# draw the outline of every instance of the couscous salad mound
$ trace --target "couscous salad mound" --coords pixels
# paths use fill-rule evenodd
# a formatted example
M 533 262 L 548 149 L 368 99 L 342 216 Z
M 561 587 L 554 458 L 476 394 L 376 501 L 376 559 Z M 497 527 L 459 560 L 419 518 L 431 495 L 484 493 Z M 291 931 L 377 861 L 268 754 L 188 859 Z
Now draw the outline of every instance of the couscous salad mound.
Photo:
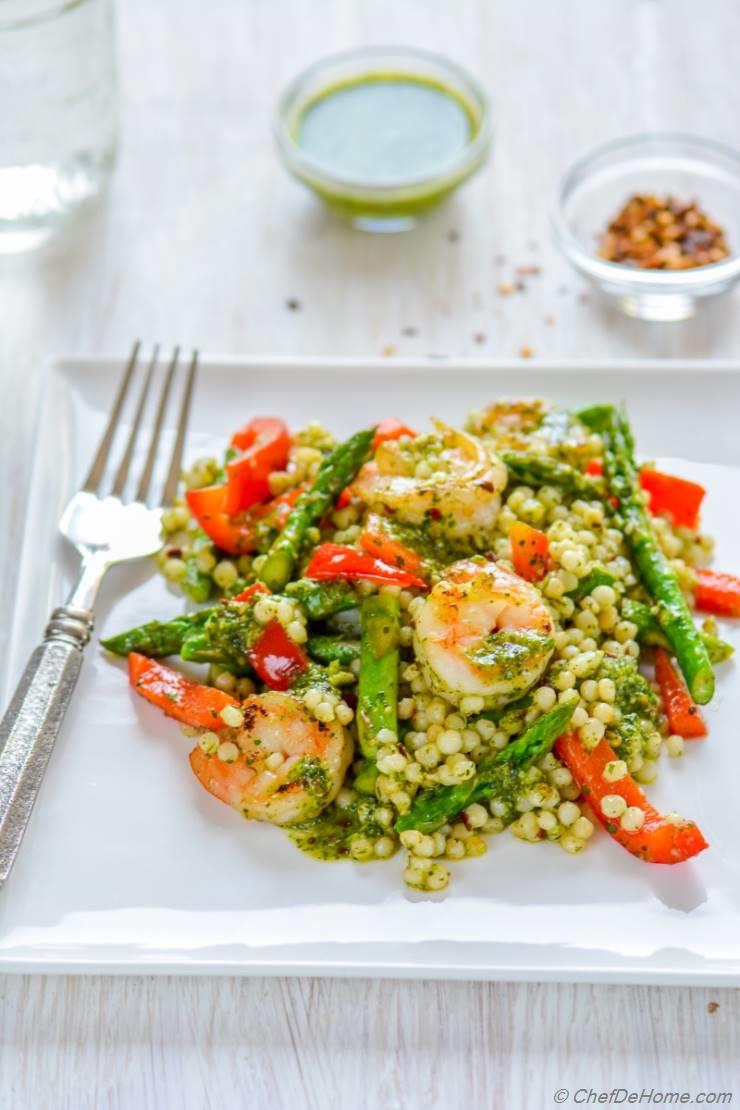
M 569 413 L 542 401 L 501 401 L 470 415 L 464 430 L 437 421 L 423 434 L 392 418 L 338 443 L 317 423 L 292 432 L 280 418 L 256 418 L 233 436 L 224 460 L 202 459 L 185 475 L 185 496 L 163 516 L 165 540 L 159 559 L 163 576 L 199 607 L 167 622 L 154 620 L 103 642 L 108 651 L 128 657 L 131 685 L 194 738 L 190 766 L 204 788 L 247 818 L 283 825 L 302 850 L 324 859 L 384 860 L 405 849 L 404 880 L 412 888 L 439 892 L 450 882 L 449 862 L 486 853 L 489 837 L 508 828 L 524 842 L 551 841 L 573 856 L 583 850 L 598 824 L 623 848 L 646 862 L 672 864 L 691 858 L 708 846 L 696 823 L 675 813 L 659 813 L 643 792 L 656 778 L 661 750 L 680 758 L 685 742 L 707 735 L 700 707 L 713 697 L 716 668 L 732 654 L 711 616 L 699 628 L 692 611 L 740 617 L 740 579 L 706 569 L 713 542 L 698 529 L 704 488 L 637 462 L 625 411 L 607 404 Z M 170 655 L 209 666 L 203 685 L 159 660 Z

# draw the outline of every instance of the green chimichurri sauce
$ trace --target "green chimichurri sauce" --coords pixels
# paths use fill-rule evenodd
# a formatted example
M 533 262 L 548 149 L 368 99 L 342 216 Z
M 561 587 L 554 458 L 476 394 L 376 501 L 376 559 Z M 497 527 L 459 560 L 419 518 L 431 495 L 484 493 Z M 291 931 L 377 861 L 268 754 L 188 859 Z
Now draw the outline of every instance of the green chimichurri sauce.
M 452 91 L 419 77 L 368 74 L 350 83 L 330 87 L 309 104 L 299 122 L 297 140 L 307 155 L 338 177 L 371 186 L 403 185 L 442 170 L 462 154 L 476 133 L 477 125 L 471 109 Z

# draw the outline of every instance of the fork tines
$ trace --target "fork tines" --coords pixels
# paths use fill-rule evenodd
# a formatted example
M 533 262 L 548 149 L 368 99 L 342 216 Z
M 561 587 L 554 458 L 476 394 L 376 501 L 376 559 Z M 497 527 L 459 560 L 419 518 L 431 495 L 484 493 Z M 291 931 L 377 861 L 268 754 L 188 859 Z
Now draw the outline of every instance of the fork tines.
M 110 495 L 124 500 L 133 459 L 138 450 L 146 450 L 138 485 L 129 499 L 151 504 L 150 491 L 160 450 L 163 427 L 180 359 L 180 347 L 175 347 L 163 373 L 159 374 L 160 349 L 158 343 L 153 347 L 150 357 L 144 361 L 143 377 L 137 373 L 141 351 L 141 342 L 137 340 L 126 365 L 105 432 L 83 487 L 85 491 L 103 496 Z M 160 497 L 154 499 L 153 504 L 172 505 L 180 478 L 188 419 L 198 362 L 198 351 L 193 349 L 185 375 L 177 418 L 175 439 L 166 476 L 162 484 Z M 139 376 L 141 381 L 132 417 L 120 463 L 111 478 L 106 482 L 106 473 L 113 443 L 123 423 L 122 419 L 130 394 L 133 395 L 132 383 Z M 147 409 L 156 403 L 156 409 L 152 418 L 146 447 L 147 433 L 141 430 L 147 423 Z M 161 375 L 158 400 L 149 399 L 155 379 Z

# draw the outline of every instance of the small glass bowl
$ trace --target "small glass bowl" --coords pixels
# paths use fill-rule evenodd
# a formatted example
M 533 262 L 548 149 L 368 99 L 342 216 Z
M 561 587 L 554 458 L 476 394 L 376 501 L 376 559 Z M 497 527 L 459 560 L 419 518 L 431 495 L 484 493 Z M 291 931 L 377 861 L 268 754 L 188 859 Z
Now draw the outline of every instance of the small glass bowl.
M 608 296 L 617 300 L 626 315 L 649 321 L 668 322 L 691 318 L 700 299 L 727 291 L 740 276 L 740 253 L 711 264 L 679 271 L 642 269 L 601 259 L 597 253 L 600 237 L 613 217 L 633 194 L 670 194 L 681 200 L 694 201 L 725 231 L 730 250 L 740 252 L 740 155 L 724 145 L 694 136 L 675 133 L 651 133 L 621 139 L 600 147 L 571 166 L 562 181 L 553 218 L 555 239 L 569 261 Z
M 291 174 L 310 188 L 331 208 L 361 230 L 377 232 L 395 232 L 412 228 L 419 218 L 442 201 L 481 167 L 490 149 L 490 110 L 487 97 L 474 78 L 461 67 L 442 56 L 405 46 L 362 47 L 326 57 L 299 74 L 288 86 L 279 99 L 273 123 L 274 136 L 282 161 Z M 377 74 L 428 80 L 455 94 L 465 105 L 474 119 L 476 130 L 466 148 L 453 159 L 435 166 L 424 176 L 370 183 L 345 177 L 305 153 L 297 141 L 299 123 L 306 109 L 324 93 L 333 88 Z

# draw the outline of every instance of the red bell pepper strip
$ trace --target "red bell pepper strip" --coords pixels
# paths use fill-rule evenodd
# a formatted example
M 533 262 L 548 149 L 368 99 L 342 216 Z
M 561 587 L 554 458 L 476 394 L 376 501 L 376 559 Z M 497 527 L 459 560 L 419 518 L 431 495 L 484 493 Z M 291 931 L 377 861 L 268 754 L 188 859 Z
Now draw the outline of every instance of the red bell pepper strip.
M 272 470 L 283 470 L 287 464 L 291 441 L 290 433 L 285 422 L 277 418 L 256 418 L 232 437 L 232 445 L 244 453 L 226 464 L 227 492 L 225 506 L 226 512 L 232 516 L 266 500 L 270 494 L 268 479 Z
M 360 535 L 359 542 L 364 551 L 380 560 L 384 563 L 407 571 L 412 574 L 419 575 L 423 572 L 423 560 L 421 555 L 416 551 L 403 544 L 392 536 L 385 527 L 383 519 L 379 514 L 372 513 L 368 516 L 364 532 Z
M 282 419 L 273 417 L 259 417 L 251 420 L 244 427 L 233 434 L 231 438 L 231 446 L 241 451 L 245 451 L 253 446 L 261 439 L 273 438 L 277 436 L 287 436 L 290 440 L 290 435 L 286 424 Z
M 675 526 L 696 529 L 699 523 L 700 508 L 706 493 L 705 489 L 697 483 L 649 468 L 643 468 L 640 473 L 641 488 L 650 494 L 649 508 L 653 514 L 670 516 Z
M 219 548 L 232 555 L 246 554 L 255 550 L 255 536 L 253 522 L 246 518 L 239 520 L 233 518 L 225 511 L 227 491 L 225 486 L 219 485 L 186 491 L 186 498 L 188 507 L 202 529 Z
M 568 733 L 559 738 L 554 745 L 554 753 L 568 768 L 588 801 L 596 818 L 617 842 L 638 858 L 651 863 L 675 864 L 693 857 L 709 846 L 695 822 L 684 820 L 677 823 L 670 821 L 652 806 L 633 778 L 628 774 L 616 782 L 607 781 L 604 777 L 605 766 L 619 757 L 604 739 L 592 751 L 586 751 L 578 736 Z M 619 821 L 605 817 L 600 809 L 604 795 L 619 794 L 629 806 L 639 807 L 645 814 L 643 826 L 635 833 L 623 829 Z
M 248 653 L 249 660 L 256 673 L 272 689 L 284 691 L 291 687 L 295 678 L 307 668 L 307 659 L 300 646 L 291 639 L 279 621 L 275 620 L 265 626 L 264 630 Z
M 154 659 L 133 652 L 128 655 L 129 680 L 133 690 L 163 711 L 166 715 L 193 727 L 217 730 L 225 726 L 219 713 L 227 706 L 239 706 L 239 700 L 220 690 L 193 682 L 182 674 Z
M 667 654 L 662 648 L 656 648 L 655 657 L 655 676 L 668 719 L 671 732 L 688 740 L 707 736 L 707 727 L 698 705 L 694 701 L 680 676 L 673 667 Z
M 383 443 L 390 440 L 395 440 L 405 437 L 415 438 L 417 433 L 399 420 L 398 418 L 393 417 L 382 420 L 378 425 L 371 445 L 374 451 Z
M 700 508 L 706 492 L 702 486 L 694 482 L 664 473 L 648 467 L 641 470 L 640 475 L 641 488 L 650 494 L 649 508 L 651 512 L 657 515 L 668 515 L 676 526 L 694 529 L 698 527 Z M 591 458 L 584 468 L 585 473 L 592 476 L 601 476 L 603 472 L 603 464 L 600 458 Z
M 733 617 L 740 617 L 740 577 L 725 573 L 718 572 L 707 568 L 696 568 L 697 583 L 694 589 L 694 600 L 697 609 L 722 616 Z
M 428 584 L 422 579 L 401 568 L 392 566 L 371 555 L 353 548 L 332 543 L 325 543 L 316 548 L 305 572 L 305 577 L 316 580 L 365 580 L 424 589 L 428 588 Z
M 547 535 L 535 528 L 523 522 L 516 522 L 511 528 L 509 534 L 512 552 L 512 559 L 516 573 L 529 582 L 536 582 L 542 580 L 547 572 L 549 544 Z
M 249 602 L 256 594 L 270 594 L 269 590 L 263 583 L 258 581 L 245 588 L 242 592 L 228 599 L 233 602 Z
M 249 512 L 233 519 L 226 511 L 226 486 L 218 485 L 187 491 L 186 500 L 191 512 L 203 530 L 218 547 L 228 553 L 236 556 L 253 552 L 256 548 L 256 522 L 274 514 L 274 526 L 279 530 L 301 492 L 301 486 L 289 490 L 263 505 L 256 506 Z

